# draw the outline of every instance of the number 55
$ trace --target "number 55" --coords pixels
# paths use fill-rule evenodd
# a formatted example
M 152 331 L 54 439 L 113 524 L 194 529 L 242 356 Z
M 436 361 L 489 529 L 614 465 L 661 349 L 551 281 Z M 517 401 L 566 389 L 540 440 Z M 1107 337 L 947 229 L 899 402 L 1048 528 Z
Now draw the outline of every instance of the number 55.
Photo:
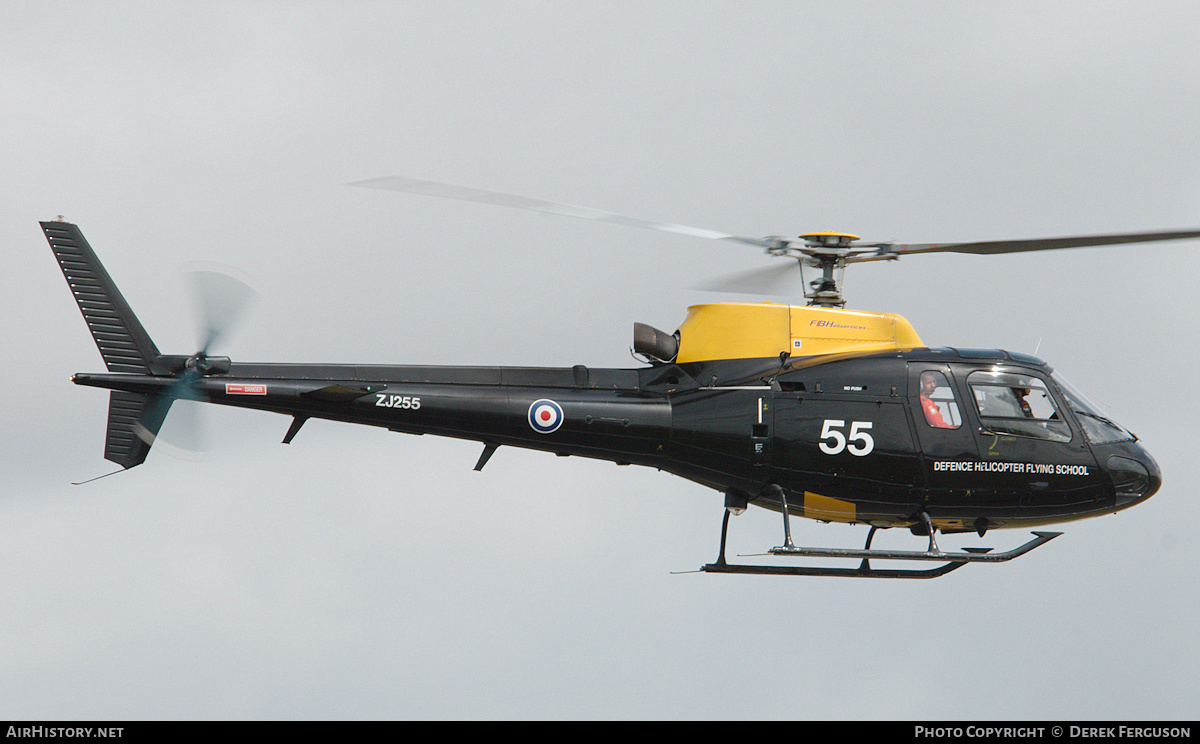
M 857 421 L 852 422 L 848 437 L 838 430 L 846 425 L 844 420 L 825 420 L 821 431 L 819 447 L 822 452 L 831 455 L 836 455 L 847 449 L 854 456 L 864 456 L 870 453 L 874 447 L 874 440 L 866 430 L 873 428 L 873 422 Z M 832 440 L 831 444 L 825 440 Z

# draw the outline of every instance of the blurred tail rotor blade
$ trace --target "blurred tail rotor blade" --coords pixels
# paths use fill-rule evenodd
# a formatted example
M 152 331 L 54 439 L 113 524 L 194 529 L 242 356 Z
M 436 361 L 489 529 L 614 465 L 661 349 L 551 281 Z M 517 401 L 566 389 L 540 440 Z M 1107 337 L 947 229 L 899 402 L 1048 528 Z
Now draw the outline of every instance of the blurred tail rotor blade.
M 175 459 L 196 462 L 206 459 L 209 449 L 205 409 L 202 403 L 193 400 L 183 399 L 175 402 L 171 412 L 157 438 L 157 447 Z
M 196 462 L 204 460 L 209 449 L 202 403 L 185 398 L 164 403 L 170 407 L 171 415 L 162 423 L 161 430 L 153 433 L 140 424 L 134 427 L 134 434 L 148 445 L 153 445 L 156 451 L 162 452 L 175 459 Z
M 198 401 L 204 400 L 194 391 L 193 384 L 204 375 L 194 368 L 188 368 L 181 372 L 168 388 L 162 393 L 150 396 L 146 404 L 145 414 L 132 428 L 133 433 L 148 446 L 166 444 L 174 451 L 199 453 L 203 450 Z M 171 424 L 166 424 L 170 410 L 175 412 Z M 184 456 L 180 459 L 194 459 L 194 456 Z
M 226 339 L 261 295 L 251 285 L 250 276 L 232 267 L 209 262 L 193 262 L 185 265 L 185 276 L 193 294 L 197 315 L 197 325 L 198 347 L 201 354 L 206 354 L 217 343 Z
M 789 262 L 715 278 L 692 288 L 704 291 L 740 294 L 751 294 L 788 295 L 795 294 L 800 278 L 798 263 Z
M 251 287 L 249 276 L 232 267 L 208 262 L 193 262 L 184 265 L 185 282 L 193 295 L 197 318 L 198 351 L 176 375 L 168 388 L 144 401 L 145 409 L 131 431 L 148 447 L 153 445 L 179 459 L 194 460 L 201 458 L 206 446 L 201 420 L 200 405 L 205 399 L 197 384 L 207 373 L 207 356 L 210 349 L 220 341 L 224 341 L 258 298 L 259 293 Z M 172 409 L 176 412 L 169 420 L 167 415 Z

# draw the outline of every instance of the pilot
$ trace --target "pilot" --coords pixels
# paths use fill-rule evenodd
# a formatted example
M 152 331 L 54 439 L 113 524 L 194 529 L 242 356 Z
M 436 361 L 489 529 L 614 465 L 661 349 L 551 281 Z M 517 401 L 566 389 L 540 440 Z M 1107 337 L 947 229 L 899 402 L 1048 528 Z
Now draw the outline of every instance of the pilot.
M 920 400 L 924 415 L 928 424 L 935 428 L 956 428 L 943 419 L 939 405 L 930 398 L 937 386 L 937 380 L 933 374 L 926 372 L 921 375 Z
M 1016 398 L 1020 412 L 1027 418 L 1035 418 L 1031 408 L 1026 398 L 1031 392 L 1031 388 L 1012 388 L 1013 392 Z

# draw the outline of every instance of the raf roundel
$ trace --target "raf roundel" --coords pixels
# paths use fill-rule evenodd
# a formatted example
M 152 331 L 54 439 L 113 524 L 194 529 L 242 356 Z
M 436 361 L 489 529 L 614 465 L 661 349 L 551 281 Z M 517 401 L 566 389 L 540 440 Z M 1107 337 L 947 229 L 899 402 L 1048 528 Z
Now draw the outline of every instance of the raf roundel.
M 547 399 L 539 399 L 532 403 L 528 412 L 528 421 L 531 427 L 536 431 L 543 434 L 548 434 L 554 432 L 561 426 L 564 417 L 561 407 L 554 401 Z

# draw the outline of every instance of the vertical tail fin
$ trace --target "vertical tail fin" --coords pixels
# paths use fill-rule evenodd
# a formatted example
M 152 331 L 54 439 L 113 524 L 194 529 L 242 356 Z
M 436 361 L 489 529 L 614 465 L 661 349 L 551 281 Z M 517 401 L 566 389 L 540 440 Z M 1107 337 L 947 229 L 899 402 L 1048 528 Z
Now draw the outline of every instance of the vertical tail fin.
M 144 461 L 156 436 L 169 410 L 171 401 L 161 396 L 151 396 L 114 390 L 110 392 L 110 400 L 104 458 L 127 469 L 139 465 Z
M 97 345 L 109 371 L 147 374 L 151 374 L 150 362 L 159 355 L 159 351 L 125 300 L 76 225 L 64 222 L 40 222 L 42 228 Z
M 159 356 L 159 351 L 119 291 L 77 226 L 69 222 L 40 222 L 43 230 L 106 365 L 110 372 L 151 375 L 151 362 Z M 105 458 L 125 468 L 142 464 L 169 410 L 171 400 L 161 397 L 113 390 L 110 394 Z

